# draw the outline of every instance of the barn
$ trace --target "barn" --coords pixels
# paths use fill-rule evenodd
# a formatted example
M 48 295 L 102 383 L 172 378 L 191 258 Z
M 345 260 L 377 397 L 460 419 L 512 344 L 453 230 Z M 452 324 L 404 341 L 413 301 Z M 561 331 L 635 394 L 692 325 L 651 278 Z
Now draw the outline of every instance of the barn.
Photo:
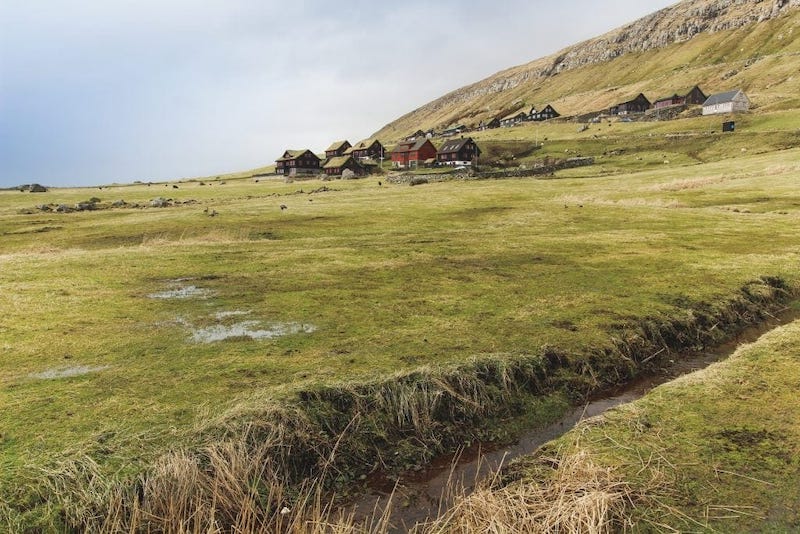
M 609 114 L 614 115 L 623 115 L 635 113 L 643 113 L 652 107 L 650 102 L 642 92 L 636 98 L 616 105 L 609 109 Z
M 682 105 L 702 105 L 708 98 L 702 91 L 699 86 L 695 85 L 692 89 L 684 92 L 678 92 L 671 96 L 661 98 L 655 101 L 653 105 L 653 109 L 662 109 L 668 107 Z
M 742 90 L 739 89 L 717 94 L 710 96 L 703 104 L 702 114 L 705 115 L 744 112 L 748 111 L 751 103 L 749 99 Z

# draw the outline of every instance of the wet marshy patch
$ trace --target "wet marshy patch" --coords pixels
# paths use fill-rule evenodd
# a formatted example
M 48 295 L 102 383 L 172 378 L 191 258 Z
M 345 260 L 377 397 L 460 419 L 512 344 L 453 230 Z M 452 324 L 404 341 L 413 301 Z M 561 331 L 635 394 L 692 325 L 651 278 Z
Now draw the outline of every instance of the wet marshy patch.
M 111 366 L 88 366 L 79 365 L 75 366 L 53 368 L 37 373 L 32 373 L 27 376 L 30 378 L 40 380 L 52 380 L 75 377 L 82 376 L 99 372 L 109 369 Z
M 147 295 L 148 298 L 162 300 L 181 300 L 195 298 L 204 299 L 209 297 L 213 294 L 210 290 L 194 285 L 176 285 L 170 289 L 159 292 L 151 293 Z
M 276 323 L 266 324 L 256 320 L 251 320 L 228 325 L 218 324 L 200 328 L 192 328 L 190 341 L 194 343 L 201 344 L 207 344 L 224 341 L 266 340 L 303 333 L 308 334 L 313 333 L 316 329 L 313 325 L 297 323 Z

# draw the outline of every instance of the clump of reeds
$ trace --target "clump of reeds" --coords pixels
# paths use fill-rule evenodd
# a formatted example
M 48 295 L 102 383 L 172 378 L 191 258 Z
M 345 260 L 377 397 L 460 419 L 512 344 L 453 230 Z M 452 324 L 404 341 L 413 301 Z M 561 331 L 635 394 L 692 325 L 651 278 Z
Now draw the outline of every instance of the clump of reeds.
M 418 527 L 417 531 L 429 534 L 489 532 L 518 533 L 562 533 L 598 534 L 626 529 L 629 511 L 636 501 L 633 491 L 612 469 L 598 465 L 587 452 L 579 450 L 561 457 L 547 460 L 555 467 L 550 476 L 540 481 L 519 481 L 500 488 L 485 487 L 464 498 L 456 499 L 454 506 L 438 519 L 427 525 Z

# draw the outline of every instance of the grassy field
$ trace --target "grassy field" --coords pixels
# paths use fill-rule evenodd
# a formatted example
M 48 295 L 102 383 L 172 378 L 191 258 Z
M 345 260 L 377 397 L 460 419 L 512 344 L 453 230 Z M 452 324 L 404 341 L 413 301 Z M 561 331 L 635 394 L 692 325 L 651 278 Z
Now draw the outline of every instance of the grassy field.
M 295 182 L 242 178 L 82 189 L 53 189 L 46 193 L 0 192 L 0 285 L 0 414 L 1 512 L 7 525 L 58 525 L 53 500 L 41 484 L 58 465 L 76 458 L 90 458 L 101 474 L 114 478 L 134 477 L 167 451 L 203 443 L 211 421 L 257 418 L 265 407 L 292 404 L 300 393 L 333 386 L 372 383 L 421 370 L 440 370 L 485 360 L 513 362 L 552 347 L 578 358 L 607 348 L 619 329 L 642 319 L 684 317 L 697 308 L 733 299 L 743 285 L 764 276 L 779 277 L 792 288 L 799 287 L 800 155 L 796 111 L 740 118 L 741 132 L 731 136 L 707 133 L 720 119 L 688 119 L 667 124 L 631 123 L 596 126 L 602 137 L 563 125 L 493 131 L 481 140 L 490 144 L 541 135 L 546 147 L 529 158 L 569 153 L 604 156 L 597 166 L 560 172 L 557 179 L 447 182 L 418 187 L 378 185 L 377 180 Z M 41 211 L 38 204 L 72 204 L 98 197 L 102 208 L 122 199 L 130 206 L 70 213 Z M 148 207 L 157 196 L 174 200 L 169 208 Z M 562 401 L 540 416 L 543 422 L 565 407 Z

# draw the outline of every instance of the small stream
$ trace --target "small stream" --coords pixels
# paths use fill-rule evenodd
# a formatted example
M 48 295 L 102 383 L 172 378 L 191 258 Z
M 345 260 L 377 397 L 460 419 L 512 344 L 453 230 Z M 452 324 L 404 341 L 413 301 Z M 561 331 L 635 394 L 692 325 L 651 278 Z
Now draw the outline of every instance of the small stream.
M 393 527 L 389 532 L 398 533 L 406 532 L 416 524 L 433 519 L 445 511 L 453 488 L 462 487 L 469 493 L 481 480 L 494 473 L 512 459 L 533 453 L 544 444 L 561 436 L 576 426 L 581 420 L 599 415 L 612 408 L 635 401 L 655 387 L 681 376 L 707 367 L 732 355 L 740 345 L 753 342 L 770 330 L 800 318 L 800 310 L 788 309 L 766 322 L 749 327 L 724 344 L 699 352 L 676 353 L 660 370 L 639 377 L 627 384 L 597 395 L 584 405 L 576 408 L 551 425 L 524 433 L 517 442 L 509 445 L 483 444 L 474 445 L 458 453 L 438 457 L 423 471 L 402 474 L 397 482 L 379 474 L 368 479 L 367 493 L 357 498 L 347 509 L 353 511 L 357 520 L 361 522 L 381 515 L 389 502 Z

